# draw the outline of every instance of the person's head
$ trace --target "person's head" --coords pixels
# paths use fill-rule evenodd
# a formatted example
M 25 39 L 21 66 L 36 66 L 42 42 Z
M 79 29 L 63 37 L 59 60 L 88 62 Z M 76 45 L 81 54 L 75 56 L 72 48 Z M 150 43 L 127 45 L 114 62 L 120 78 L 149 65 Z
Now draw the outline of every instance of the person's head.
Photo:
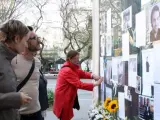
M 66 60 L 72 62 L 74 64 L 79 64 L 79 53 L 77 51 L 73 50 L 72 50 L 67 53 L 67 57 Z
M 33 30 L 34 29 L 30 26 L 27 26 L 30 31 L 30 36 L 28 42 L 28 50 L 31 52 L 36 52 L 41 49 L 40 45 L 41 43 L 40 39 Z
M 154 6 L 151 13 L 151 24 L 152 28 L 156 33 L 158 31 L 160 19 L 160 14 L 159 7 L 158 6 Z
M 17 20 L 10 20 L 4 24 L 0 27 L 0 41 L 1 41 L 7 45 L 10 49 L 17 53 L 20 53 L 24 51 L 26 46 L 27 46 L 27 41 L 29 38 L 29 29 L 21 22 Z

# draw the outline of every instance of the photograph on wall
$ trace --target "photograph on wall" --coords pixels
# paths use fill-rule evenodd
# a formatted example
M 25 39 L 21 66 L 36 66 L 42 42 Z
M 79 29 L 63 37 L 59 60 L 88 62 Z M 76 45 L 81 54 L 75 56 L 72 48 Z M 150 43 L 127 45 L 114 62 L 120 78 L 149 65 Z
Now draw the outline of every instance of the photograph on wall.
M 129 66 L 128 71 L 129 77 L 128 81 L 128 85 L 132 87 L 136 88 L 136 84 L 137 70 L 137 55 L 130 55 L 129 57 L 128 68 Z
M 106 75 L 105 82 L 106 84 L 110 84 L 111 86 L 111 82 L 112 72 L 112 61 L 111 60 L 107 60 L 106 73 L 105 77 Z
M 106 50 L 106 56 L 112 56 L 112 39 L 111 32 L 109 32 L 108 34 L 107 32 L 106 41 L 106 48 L 105 46 Z
M 148 26 L 149 24 L 150 36 L 150 42 L 155 42 L 160 40 L 160 3 L 154 5 L 150 8 L 149 13 L 149 17 L 148 15 L 149 19 L 148 17 L 149 22 Z
M 106 22 L 105 16 L 105 12 L 102 12 L 100 15 L 100 34 L 105 34 L 106 32 L 105 24 Z
M 146 120 L 153 120 L 154 110 L 154 102 L 153 98 L 151 98 L 143 96 L 140 95 L 139 98 L 139 102 L 138 100 L 139 106 L 138 104 L 139 110 L 139 118 Z
M 112 89 L 108 87 L 106 87 L 106 98 L 108 98 L 108 97 L 112 99 Z
M 142 78 L 140 76 L 136 76 L 136 86 L 135 91 L 137 94 L 141 94 L 141 90 Z
M 105 56 L 105 35 L 102 35 L 100 41 L 100 54 L 101 56 Z
M 121 15 L 122 15 L 122 31 L 125 31 L 132 27 L 132 6 L 129 7 L 125 10 L 123 11 Z
M 135 17 L 136 17 L 136 47 L 145 46 L 146 44 L 146 33 L 147 31 L 146 26 L 147 28 L 146 19 L 146 11 L 144 10 L 140 11 L 142 12 L 137 13 Z M 142 21 L 144 22 L 141 22 Z
M 125 85 L 125 62 L 121 60 L 123 59 L 120 57 L 119 57 L 117 66 L 118 72 L 118 81 L 119 85 Z
M 114 81 L 118 81 L 118 66 L 117 68 L 118 64 L 118 57 L 113 57 L 112 60 L 112 78 Z
M 129 100 L 127 101 L 132 101 L 131 89 L 127 86 L 124 86 L 125 99 Z
M 152 95 L 151 91 L 151 88 L 154 82 L 153 81 L 153 69 L 154 71 L 153 66 L 154 66 L 153 63 L 154 65 L 153 59 L 154 55 L 153 57 L 153 49 L 146 49 L 148 50 L 143 50 L 142 53 L 142 67 L 143 77 L 142 75 L 143 79 L 143 89 L 142 94 L 148 96 L 152 96 L 151 93 Z

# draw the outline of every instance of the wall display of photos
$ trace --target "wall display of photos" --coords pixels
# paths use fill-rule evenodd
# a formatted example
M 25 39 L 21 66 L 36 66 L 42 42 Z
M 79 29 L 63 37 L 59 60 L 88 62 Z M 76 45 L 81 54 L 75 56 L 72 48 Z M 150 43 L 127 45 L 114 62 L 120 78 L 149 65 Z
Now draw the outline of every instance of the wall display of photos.
M 105 53 L 103 57 L 108 60 L 105 62 L 104 78 L 104 85 L 105 91 L 100 94 L 104 94 L 105 97 L 110 97 L 113 92 L 113 82 L 117 82 L 118 84 L 116 96 L 118 99 L 119 105 L 119 109 L 118 116 L 123 120 L 127 117 L 128 119 L 135 120 L 132 118 L 139 118 L 145 120 L 159 120 L 160 116 L 160 98 L 160 75 L 159 71 L 160 67 L 160 59 L 159 55 L 160 47 L 160 0 L 156 3 L 152 0 L 123 0 L 121 4 L 121 9 L 117 8 L 117 12 L 111 5 L 110 7 L 103 5 L 101 2 L 100 7 L 100 13 L 105 11 L 107 14 L 105 27 L 107 28 L 105 32 L 106 39 L 105 42 Z M 114 19 L 117 13 L 121 19 L 121 24 L 118 19 Z

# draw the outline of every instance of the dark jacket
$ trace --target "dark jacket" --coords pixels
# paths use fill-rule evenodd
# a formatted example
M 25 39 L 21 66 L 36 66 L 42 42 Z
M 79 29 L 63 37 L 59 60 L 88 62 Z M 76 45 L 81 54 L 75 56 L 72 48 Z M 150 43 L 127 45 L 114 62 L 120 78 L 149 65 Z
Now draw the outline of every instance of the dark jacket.
M 47 91 L 47 81 L 44 77 L 42 73 L 41 73 L 39 81 L 39 100 L 41 107 L 41 111 L 43 111 L 47 109 L 48 108 L 49 108 L 48 100 Z
M 2 43 L 0 41 L 0 120 L 15 120 L 17 116 L 16 117 L 17 113 L 16 109 L 19 109 L 21 104 L 21 102 L 20 93 L 17 93 L 16 90 L 16 85 L 17 85 L 16 81 L 16 77 L 14 72 L 11 66 L 11 61 L 16 54 L 14 53 L 10 50 Z

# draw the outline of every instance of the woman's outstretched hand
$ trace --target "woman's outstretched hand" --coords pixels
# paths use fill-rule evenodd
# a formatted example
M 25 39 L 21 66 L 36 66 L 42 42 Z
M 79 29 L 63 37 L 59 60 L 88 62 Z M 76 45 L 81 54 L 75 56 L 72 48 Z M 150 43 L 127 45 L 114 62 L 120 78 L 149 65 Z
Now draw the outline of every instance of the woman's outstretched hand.
M 103 79 L 103 77 L 100 77 L 100 79 L 94 83 L 94 86 L 98 86 L 102 83 Z

